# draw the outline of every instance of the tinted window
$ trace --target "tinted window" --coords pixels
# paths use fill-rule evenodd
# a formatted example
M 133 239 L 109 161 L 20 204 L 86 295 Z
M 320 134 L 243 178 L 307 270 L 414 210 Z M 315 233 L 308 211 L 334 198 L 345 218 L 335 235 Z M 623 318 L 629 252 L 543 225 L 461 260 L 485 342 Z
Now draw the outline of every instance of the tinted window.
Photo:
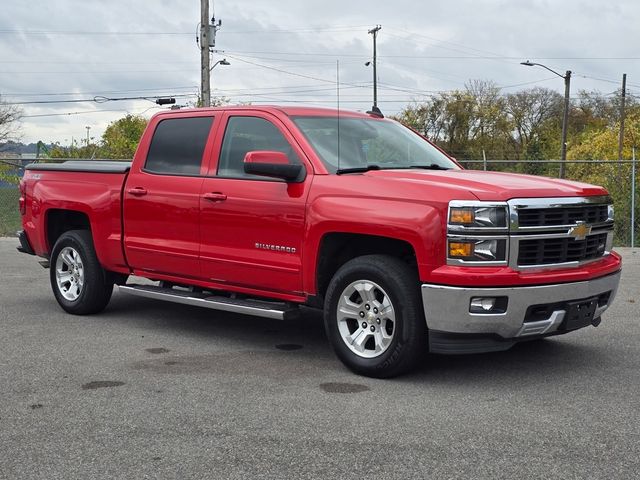
M 168 174 L 199 175 L 205 146 L 213 120 L 213 117 L 194 117 L 192 118 L 181 118 L 162 120 L 158 125 L 154 133 L 146 160 L 145 169 L 152 172 Z
M 290 163 L 299 164 L 300 160 L 288 142 L 278 128 L 270 122 L 264 119 L 256 117 L 238 117 L 230 117 L 227 125 L 221 151 L 218 169 L 218 175 L 223 176 L 265 179 L 260 176 L 249 175 L 244 172 L 244 158 L 247 152 L 256 150 L 277 151 L 284 153 L 288 156 Z

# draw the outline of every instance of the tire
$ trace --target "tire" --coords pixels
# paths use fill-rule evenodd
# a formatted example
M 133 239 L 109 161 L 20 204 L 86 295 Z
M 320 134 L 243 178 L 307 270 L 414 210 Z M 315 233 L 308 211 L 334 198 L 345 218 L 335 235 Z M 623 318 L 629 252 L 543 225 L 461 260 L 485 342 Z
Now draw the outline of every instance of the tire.
M 90 231 L 84 230 L 72 230 L 62 234 L 56 242 L 51 252 L 50 267 L 50 282 L 55 297 L 60 306 L 68 313 L 82 315 L 97 313 L 103 310 L 109 302 L 113 291 L 114 279 L 113 275 L 102 268 L 97 258 Z
M 427 331 L 419 288 L 419 281 L 415 271 L 409 265 L 394 257 L 383 255 L 369 255 L 356 258 L 344 264 L 336 273 L 329 284 L 325 298 L 324 315 L 326 333 L 333 348 L 340 360 L 355 373 L 376 378 L 388 378 L 407 372 L 415 366 L 428 350 Z

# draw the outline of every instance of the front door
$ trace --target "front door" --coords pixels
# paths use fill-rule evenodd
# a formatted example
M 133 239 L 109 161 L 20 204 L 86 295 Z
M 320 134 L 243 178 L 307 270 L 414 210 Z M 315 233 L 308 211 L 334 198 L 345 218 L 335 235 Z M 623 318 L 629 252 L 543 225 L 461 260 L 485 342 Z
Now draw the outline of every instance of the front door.
M 201 209 L 201 265 L 203 277 L 214 282 L 254 289 L 290 293 L 302 291 L 301 265 L 305 217 L 305 204 L 312 178 L 310 167 L 301 150 L 284 125 L 276 118 L 260 112 L 230 112 L 223 118 L 224 132 L 216 161 L 215 152 L 211 170 L 203 182 Z M 279 151 L 286 154 L 291 162 L 305 164 L 307 175 L 302 183 L 287 183 L 281 180 L 244 174 L 243 161 L 246 153 L 255 150 Z

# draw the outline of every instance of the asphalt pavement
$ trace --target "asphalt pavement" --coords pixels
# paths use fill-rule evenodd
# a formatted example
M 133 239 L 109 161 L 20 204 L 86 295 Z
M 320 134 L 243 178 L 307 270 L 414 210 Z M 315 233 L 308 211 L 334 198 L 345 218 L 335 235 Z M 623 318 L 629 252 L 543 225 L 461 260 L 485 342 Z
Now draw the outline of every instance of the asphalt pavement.
M 321 316 L 310 310 L 295 324 L 242 316 L 128 296 L 115 292 L 109 307 L 100 315 L 81 317 L 68 315 L 58 307 L 50 290 L 47 271 L 33 257 L 15 252 L 16 239 L 0 239 L 0 479 L 338 479 L 487 478 L 638 479 L 640 472 L 640 249 L 621 249 L 625 263 L 622 282 L 615 305 L 604 315 L 601 326 L 518 346 L 507 352 L 459 357 L 431 356 L 417 372 L 393 380 L 375 380 L 350 374 L 334 356 L 324 335 Z

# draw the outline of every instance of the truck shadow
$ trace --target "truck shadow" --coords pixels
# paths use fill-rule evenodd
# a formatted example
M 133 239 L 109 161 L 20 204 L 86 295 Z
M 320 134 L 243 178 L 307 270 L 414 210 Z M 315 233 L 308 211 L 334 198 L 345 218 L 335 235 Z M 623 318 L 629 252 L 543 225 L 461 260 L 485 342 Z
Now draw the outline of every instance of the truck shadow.
M 217 339 L 223 343 L 225 351 L 235 350 L 234 359 L 224 370 L 232 370 L 239 359 L 238 352 L 253 352 L 242 360 L 242 370 L 252 371 L 252 364 L 257 370 L 265 368 L 264 362 L 276 362 L 274 373 L 280 368 L 295 368 L 302 375 L 335 375 L 342 378 L 351 376 L 350 372 L 342 366 L 333 353 L 325 335 L 321 312 L 307 309 L 299 320 L 287 322 L 252 317 L 116 294 L 107 310 L 99 317 L 105 320 L 135 326 L 136 333 L 169 332 L 171 336 L 186 336 L 212 342 Z M 395 383 L 421 384 L 430 386 L 452 384 L 485 384 L 507 385 L 545 383 L 551 377 L 565 379 L 590 376 L 609 364 L 605 349 L 576 341 L 576 333 L 565 336 L 518 344 L 508 351 L 483 354 L 451 356 L 443 355 L 426 355 L 423 364 L 414 371 L 391 381 Z M 206 360 L 185 356 L 186 363 L 199 364 L 198 370 L 208 369 L 205 364 L 225 361 L 213 351 Z M 164 373 L 189 373 L 166 362 L 158 371 Z M 139 364 L 137 368 L 155 368 L 150 361 Z M 375 386 L 376 380 L 358 377 L 360 381 Z M 180 352 L 170 352 L 175 356 Z M 153 345 L 160 348 L 166 345 Z M 176 365 L 182 360 L 176 359 Z
M 608 363 L 604 349 L 576 342 L 576 337 L 569 333 L 568 336 L 561 336 L 517 344 L 507 351 L 482 354 L 447 356 L 449 355 L 429 355 L 424 365 L 411 375 L 415 379 L 428 377 L 432 381 L 476 381 L 481 379 L 512 380 L 522 383 L 535 378 L 547 379 L 551 377 L 570 375 L 587 376 L 589 371 L 598 370 Z
M 304 309 L 300 318 L 294 321 L 284 321 L 255 317 L 143 298 L 116 294 L 108 307 L 100 316 L 110 322 L 117 322 L 129 325 L 135 324 L 139 332 L 144 335 L 144 330 L 169 332 L 173 334 L 208 339 L 217 339 L 230 342 L 239 348 L 249 349 L 270 347 L 283 351 L 299 350 L 296 346 L 300 345 L 306 350 L 327 351 L 327 358 L 332 355 L 325 336 L 321 313 L 311 309 Z

